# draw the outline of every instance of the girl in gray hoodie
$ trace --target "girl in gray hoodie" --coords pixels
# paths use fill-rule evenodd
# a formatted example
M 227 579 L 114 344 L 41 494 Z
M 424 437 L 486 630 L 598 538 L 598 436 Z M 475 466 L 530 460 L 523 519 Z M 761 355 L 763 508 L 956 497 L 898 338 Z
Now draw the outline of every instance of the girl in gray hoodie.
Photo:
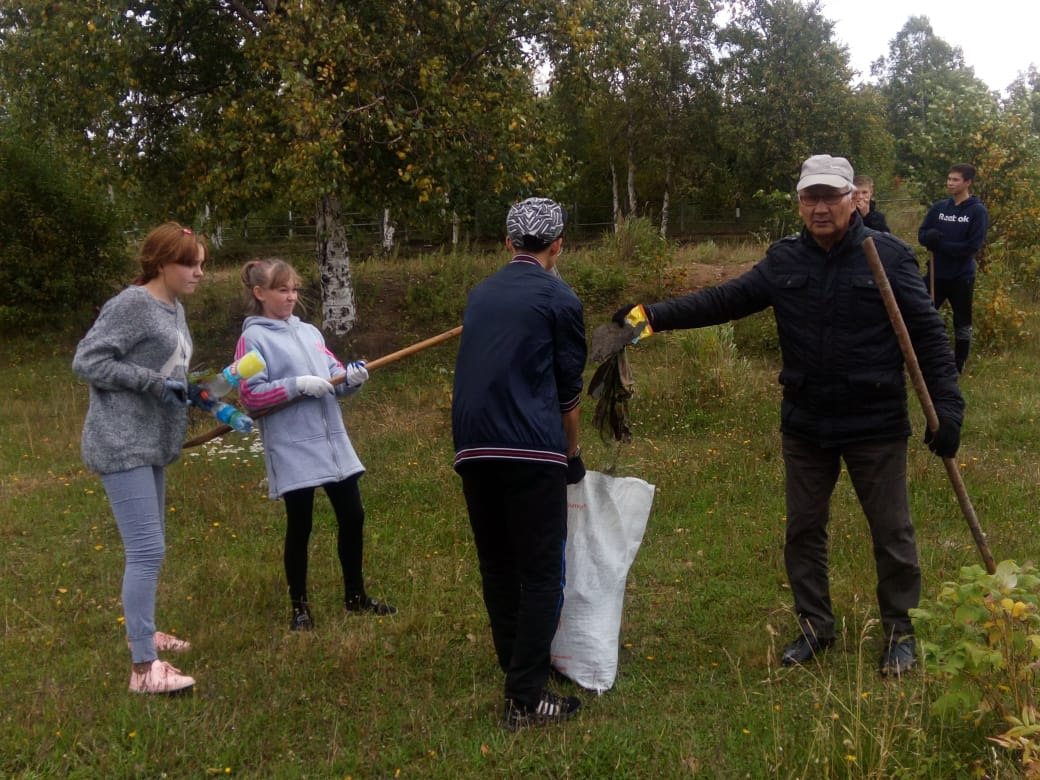
M 293 314 L 301 279 L 293 267 L 281 259 L 250 260 L 242 269 L 247 315 L 235 354 L 236 360 L 254 348 L 263 356 L 266 368 L 245 381 L 239 388 L 240 400 L 251 411 L 285 405 L 258 420 L 264 447 L 270 498 L 284 499 L 287 518 L 284 552 L 284 563 L 292 609 L 290 631 L 307 631 L 314 628 L 307 592 L 308 547 L 312 524 L 315 487 L 322 486 L 330 500 L 338 523 L 337 548 L 344 579 L 346 613 L 396 614 L 396 608 L 373 599 L 366 594 L 362 569 L 364 512 L 358 482 L 364 470 L 347 433 L 336 397 L 356 393 L 369 376 L 362 360 L 344 366 L 328 349 L 320 331 Z
M 153 229 L 143 241 L 138 259 L 142 270 L 132 285 L 108 301 L 76 350 L 72 369 L 89 383 L 89 404 L 82 435 L 82 455 L 86 466 L 100 474 L 124 544 L 125 554 L 122 600 L 132 666 L 129 687 L 130 692 L 153 694 L 184 692 L 192 687 L 196 681 L 157 657 L 158 651 L 183 651 L 191 648 L 188 642 L 155 629 L 155 608 L 158 574 L 165 555 L 165 466 L 178 458 L 187 428 L 188 370 L 193 345 L 179 298 L 193 293 L 203 274 L 208 249 L 204 239 L 173 221 Z

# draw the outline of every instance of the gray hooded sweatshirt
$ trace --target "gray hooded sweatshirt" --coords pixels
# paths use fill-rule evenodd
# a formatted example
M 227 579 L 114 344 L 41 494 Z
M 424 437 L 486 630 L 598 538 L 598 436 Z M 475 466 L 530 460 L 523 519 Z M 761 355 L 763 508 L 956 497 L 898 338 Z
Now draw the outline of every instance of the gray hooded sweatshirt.
M 78 345 L 72 366 L 75 372 L 89 383 L 89 404 L 82 435 L 82 458 L 87 467 L 101 474 L 120 472 L 141 466 L 165 466 L 178 458 L 188 426 L 187 408 L 161 402 L 165 377 L 186 382 L 193 346 L 181 304 L 161 302 L 141 286 L 131 286 L 106 302 L 92 327 Z
M 287 321 L 251 315 L 244 320 L 242 334 L 235 352 L 236 359 L 255 348 L 264 358 L 266 368 L 246 381 L 239 389 L 240 399 L 247 409 L 255 411 L 298 398 L 295 402 L 258 420 L 264 446 L 270 498 L 278 498 L 289 491 L 341 481 L 364 470 L 346 431 L 337 397 L 351 394 L 359 389 L 340 384 L 336 391 L 320 398 L 300 397 L 296 384 L 296 376 L 311 375 L 327 379 L 345 373 L 344 365 L 327 349 L 323 336 L 317 328 L 293 315 Z

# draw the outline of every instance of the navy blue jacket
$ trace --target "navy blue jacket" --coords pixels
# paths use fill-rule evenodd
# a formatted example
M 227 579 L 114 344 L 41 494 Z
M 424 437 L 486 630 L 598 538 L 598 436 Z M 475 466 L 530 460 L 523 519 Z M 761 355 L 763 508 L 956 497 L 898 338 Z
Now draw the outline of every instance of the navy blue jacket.
M 972 195 L 959 205 L 949 198 L 936 202 L 929 211 L 919 229 L 919 241 L 923 246 L 926 232 L 931 229 L 937 229 L 943 234 L 940 246 L 933 250 L 936 278 L 947 280 L 969 279 L 974 277 L 977 271 L 976 254 L 984 243 L 988 229 L 988 212 L 977 196 Z
M 527 255 L 516 255 L 509 264 L 477 285 L 469 294 L 456 364 L 452 404 L 453 439 L 456 452 L 455 466 L 474 460 L 525 460 L 567 465 L 567 441 L 560 415 L 578 406 L 583 383 L 582 374 L 587 359 L 582 305 L 570 287 Z
M 930 298 L 910 247 L 892 235 L 865 228 L 857 211 L 847 234 L 828 253 L 805 230 L 771 245 L 765 257 L 745 274 L 720 286 L 646 307 L 653 330 L 699 327 L 727 322 L 772 307 L 784 361 L 779 379 L 783 387 L 781 430 L 827 447 L 868 440 L 908 436 L 911 432 L 905 384 L 903 355 L 862 248 L 863 239 L 872 236 L 900 308 L 938 416 L 962 422 L 964 403 L 957 384 L 956 366 L 943 323 Z

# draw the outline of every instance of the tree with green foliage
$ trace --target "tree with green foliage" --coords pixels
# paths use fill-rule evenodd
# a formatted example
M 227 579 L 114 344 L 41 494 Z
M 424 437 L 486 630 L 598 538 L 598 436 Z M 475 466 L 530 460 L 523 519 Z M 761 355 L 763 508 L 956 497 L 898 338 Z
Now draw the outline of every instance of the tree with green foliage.
M 703 166 L 710 144 L 703 142 L 712 127 L 702 106 L 711 95 L 708 67 L 711 61 L 717 0 L 620 0 L 597 3 L 591 23 L 600 31 L 581 56 L 560 61 L 554 75 L 552 95 L 575 157 L 583 163 L 577 179 L 580 196 L 585 199 L 601 197 L 603 182 L 609 182 L 615 223 L 642 213 L 641 203 L 659 202 L 662 232 L 667 232 L 669 200 L 676 194 L 686 194 L 697 180 L 696 171 Z
M 0 302 L 0 331 L 49 330 L 64 325 L 113 294 L 112 279 L 123 276 L 124 282 L 129 268 L 128 249 L 122 237 L 117 214 L 104 193 L 86 185 L 84 171 L 68 167 L 47 146 L 1 134 L 0 139 L 0 287 L 4 292 Z
M 392 207 L 414 213 L 466 213 L 490 198 L 503 201 L 555 187 L 565 167 L 531 80 L 530 48 L 562 51 L 588 35 L 579 20 L 583 3 L 559 4 L 535 0 L 512 6 L 442 0 L 418 7 L 408 2 L 328 3 L 230 0 L 214 3 L 201 1 L 64 4 L 30 0 L 22 8 L 2 8 L 0 84 L 12 126 L 29 138 L 38 121 L 64 154 L 87 161 L 96 179 L 151 203 L 153 211 L 208 207 L 220 219 L 275 200 L 315 208 L 325 321 L 332 332 L 345 333 L 355 318 L 343 208 L 362 204 L 373 212 Z
M 815 153 L 835 153 L 856 160 L 859 150 L 853 142 L 859 114 L 856 97 L 849 85 L 852 76 L 846 48 L 834 40 L 834 24 L 823 16 L 819 0 L 745 0 L 733 3 L 731 22 L 720 32 L 721 58 L 719 65 L 723 114 L 722 151 L 737 197 L 746 200 L 756 192 L 790 191 L 801 161 Z
M 242 71 L 238 32 L 222 4 L 199 0 L 171 3 L 101 0 L 88 3 L 55 3 L 48 0 L 27 0 L 16 5 L 0 5 L 0 92 L 4 99 L 6 126 L 24 138 L 45 139 L 55 152 L 79 165 L 86 180 L 134 203 L 136 213 L 151 222 L 182 210 L 194 184 L 189 171 L 188 140 L 209 130 L 206 116 L 199 111 L 199 100 L 221 84 L 237 80 Z
M 558 46 L 572 35 L 581 3 L 562 6 L 542 0 L 515 5 L 440 0 L 419 6 L 403 0 L 370 0 L 347 5 L 321 2 L 230 4 L 240 20 L 249 77 L 214 91 L 206 111 L 221 118 L 215 133 L 196 136 L 194 171 L 209 202 L 247 205 L 274 197 L 297 204 L 315 204 L 325 328 L 340 335 L 351 328 L 356 317 L 344 216 L 344 203 L 379 211 L 390 207 L 412 213 L 433 207 L 446 213 L 467 211 L 490 197 L 504 202 L 535 190 L 552 190 L 561 169 L 561 159 L 542 123 L 542 112 L 530 76 L 527 45 L 549 38 Z
M 999 110 L 996 97 L 965 63 L 961 49 L 951 45 L 935 34 L 927 17 L 911 16 L 890 43 L 888 57 L 881 57 L 872 65 L 872 73 L 879 78 L 880 91 L 886 105 L 890 130 L 897 140 L 896 151 L 897 172 L 927 187 L 942 184 L 949 164 L 959 161 L 973 161 L 965 147 L 972 132 L 994 118 Z

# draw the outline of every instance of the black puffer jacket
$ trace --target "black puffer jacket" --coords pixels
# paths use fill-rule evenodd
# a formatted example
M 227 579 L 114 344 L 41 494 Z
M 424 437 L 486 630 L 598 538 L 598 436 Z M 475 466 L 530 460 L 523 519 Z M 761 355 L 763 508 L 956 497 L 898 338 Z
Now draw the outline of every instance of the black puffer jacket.
M 869 209 L 867 214 L 861 216 L 866 227 L 882 232 L 891 232 L 888 226 L 884 213 L 876 209 L 875 201 L 871 199 Z
M 780 429 L 826 446 L 909 435 L 911 431 L 907 405 L 903 355 L 861 245 L 866 236 L 872 236 L 892 287 L 938 416 L 962 422 L 964 409 L 952 353 L 941 318 L 933 306 L 910 248 L 894 236 L 865 228 L 857 212 L 847 235 L 827 253 L 806 230 L 773 244 L 762 261 L 745 274 L 720 286 L 645 307 L 654 331 L 707 326 L 746 316 L 772 306 L 784 360 L 779 380 L 784 387 Z

